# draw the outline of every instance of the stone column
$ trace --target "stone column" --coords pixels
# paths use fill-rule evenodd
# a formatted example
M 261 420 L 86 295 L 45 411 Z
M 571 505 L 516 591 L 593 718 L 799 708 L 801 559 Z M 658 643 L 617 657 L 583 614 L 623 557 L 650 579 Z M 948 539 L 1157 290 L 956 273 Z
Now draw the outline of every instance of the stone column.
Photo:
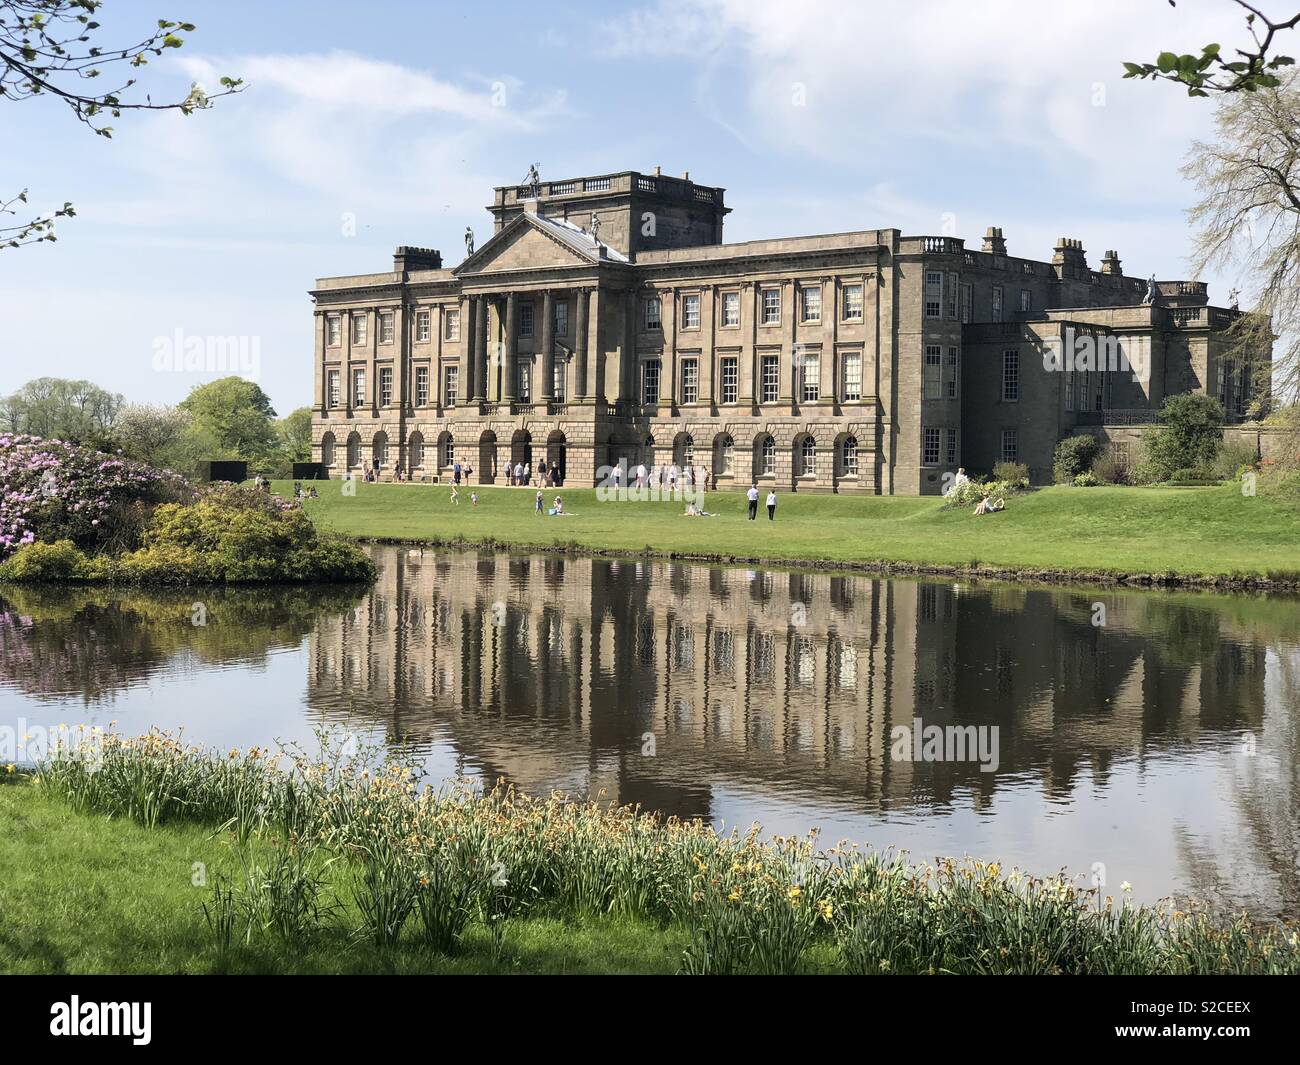
M 600 328 L 600 318 L 603 310 L 604 298 L 601 291 L 598 287 L 591 293 L 592 307 L 592 317 L 595 323 L 596 339 L 594 354 L 594 367 L 592 395 L 599 404 L 605 402 L 605 357 L 602 344 L 602 336 Z
M 543 317 L 541 335 L 542 340 L 541 365 L 542 380 L 538 392 L 541 403 L 548 404 L 554 399 L 554 292 L 548 289 L 543 292 L 542 311 Z
M 477 394 L 475 357 L 477 349 L 477 297 L 470 296 L 465 299 L 461 313 L 463 327 L 461 339 L 462 348 L 460 401 L 463 405 Z
M 474 296 L 475 320 L 473 346 L 473 385 L 474 389 L 472 399 L 475 404 L 483 403 L 487 395 L 488 374 L 487 368 L 488 328 L 488 300 L 485 295 Z
M 677 293 L 675 289 L 659 290 L 661 327 L 663 339 L 660 374 L 660 405 L 668 407 L 668 413 L 673 413 L 677 405 L 678 373 L 677 356 Z
M 574 400 L 585 401 L 588 397 L 588 315 L 589 289 L 580 288 L 575 291 L 575 308 L 574 339 L 575 363 Z
M 503 376 L 501 398 L 503 403 L 513 403 L 517 396 L 518 379 L 516 341 L 517 319 L 518 314 L 516 294 L 511 292 L 506 295 L 505 306 L 502 370 Z
M 322 417 L 326 416 L 328 409 L 328 389 L 327 382 L 328 378 L 327 359 L 328 354 L 327 339 L 327 326 L 325 314 L 317 310 L 315 324 L 318 356 L 316 370 L 316 385 L 317 405 L 319 413 Z

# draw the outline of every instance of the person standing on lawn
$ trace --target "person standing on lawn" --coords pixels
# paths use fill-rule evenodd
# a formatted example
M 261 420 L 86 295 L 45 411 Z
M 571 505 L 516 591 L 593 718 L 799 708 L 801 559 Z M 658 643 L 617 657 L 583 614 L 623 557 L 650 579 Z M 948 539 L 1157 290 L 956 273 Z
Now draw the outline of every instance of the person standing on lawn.
M 777 505 L 777 497 L 775 491 L 771 490 L 768 494 L 766 501 L 767 510 L 770 522 L 774 520 L 775 513 Z
M 748 520 L 755 520 L 757 512 L 759 493 L 756 485 L 752 485 L 746 494 L 748 503 Z

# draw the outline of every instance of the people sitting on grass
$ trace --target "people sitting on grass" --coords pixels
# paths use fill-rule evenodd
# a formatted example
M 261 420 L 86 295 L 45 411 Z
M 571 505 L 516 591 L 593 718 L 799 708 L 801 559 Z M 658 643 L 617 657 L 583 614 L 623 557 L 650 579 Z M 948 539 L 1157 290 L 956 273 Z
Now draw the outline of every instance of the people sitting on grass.
M 974 510 L 975 515 L 980 515 L 999 512 L 1005 508 L 1005 499 L 1001 497 L 994 498 L 990 497 L 984 497 L 977 505 Z

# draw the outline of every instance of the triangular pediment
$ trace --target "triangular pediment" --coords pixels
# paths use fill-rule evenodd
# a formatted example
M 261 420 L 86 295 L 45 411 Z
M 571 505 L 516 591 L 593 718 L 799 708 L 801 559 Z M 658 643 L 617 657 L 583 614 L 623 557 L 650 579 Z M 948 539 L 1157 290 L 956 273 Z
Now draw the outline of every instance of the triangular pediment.
M 600 260 L 583 246 L 582 234 L 575 232 L 572 236 L 556 223 L 540 222 L 526 213 L 513 220 L 453 271 L 457 275 L 580 267 L 588 267 Z

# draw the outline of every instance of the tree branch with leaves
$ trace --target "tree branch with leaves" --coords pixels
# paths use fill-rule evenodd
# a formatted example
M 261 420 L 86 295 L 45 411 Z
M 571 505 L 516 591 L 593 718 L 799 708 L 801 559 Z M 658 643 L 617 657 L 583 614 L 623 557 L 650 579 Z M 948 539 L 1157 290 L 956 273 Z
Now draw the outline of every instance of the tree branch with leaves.
M 1172 51 L 1161 52 L 1154 63 L 1125 62 L 1125 78 L 1165 80 L 1185 85 L 1189 96 L 1200 97 L 1275 88 L 1280 84 L 1280 71 L 1296 62 L 1292 56 L 1272 53 L 1276 35 L 1300 26 L 1300 12 L 1284 20 L 1273 21 L 1246 0 L 1232 0 L 1246 11 L 1245 21 L 1254 46 L 1235 49 L 1226 55 L 1218 42 L 1204 45 L 1198 54 L 1179 54 Z M 1171 6 L 1176 6 L 1176 0 L 1169 0 Z
M 138 71 L 169 50 L 180 48 L 195 27 L 191 23 L 159 19 L 154 31 L 133 43 L 111 47 L 93 43 L 102 25 L 96 20 L 104 0 L 0 0 L 0 99 L 19 102 L 42 96 L 57 99 L 98 136 L 112 137 L 113 127 L 106 122 L 128 111 L 178 111 L 186 116 L 211 106 L 215 99 L 241 91 L 242 80 L 223 75 L 218 91 L 210 92 L 194 82 L 185 98 L 158 103 L 146 92 L 141 99 Z M 54 212 L 0 227 L 0 249 L 55 240 L 55 220 L 76 215 L 71 203 Z M 27 203 L 27 189 L 0 204 L 0 216 L 19 217 L 19 207 Z M 98 89 L 101 76 L 111 87 Z

